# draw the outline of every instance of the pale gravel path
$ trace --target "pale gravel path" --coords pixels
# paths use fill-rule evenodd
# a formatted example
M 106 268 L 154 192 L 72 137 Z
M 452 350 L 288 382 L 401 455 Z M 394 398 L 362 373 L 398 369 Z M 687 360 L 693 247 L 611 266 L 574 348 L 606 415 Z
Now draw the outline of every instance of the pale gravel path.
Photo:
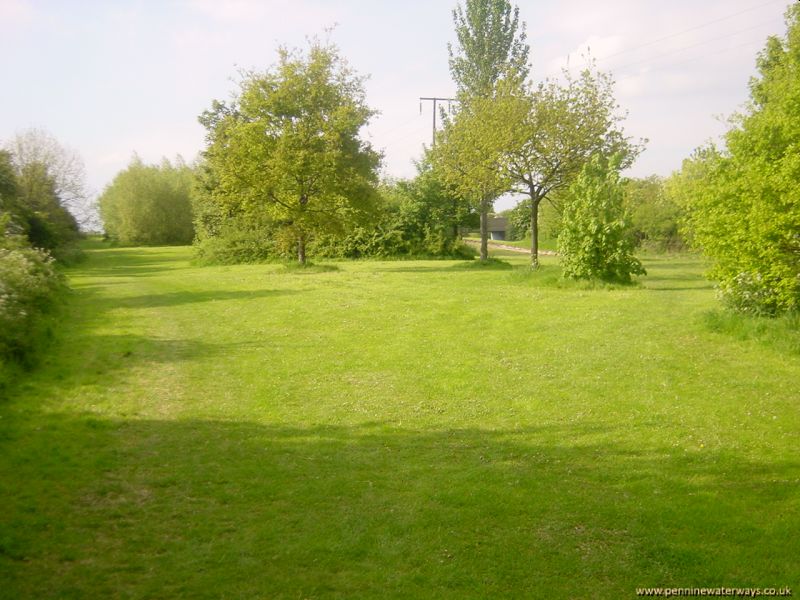
M 530 250 L 528 249 L 518 247 L 504 244 L 501 243 L 489 242 L 489 249 L 493 248 L 528 254 L 530 254 Z M 553 251 L 543 250 L 540 249 L 537 253 L 541 256 L 557 256 L 557 253 Z M 478 247 L 480 246 L 480 241 L 472 239 L 463 239 L 464 242 Z

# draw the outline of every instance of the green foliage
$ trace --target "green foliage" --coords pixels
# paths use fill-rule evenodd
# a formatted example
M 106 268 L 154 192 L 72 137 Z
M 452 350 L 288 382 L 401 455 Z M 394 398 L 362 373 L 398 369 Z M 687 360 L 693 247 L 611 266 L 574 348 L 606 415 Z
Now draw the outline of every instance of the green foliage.
M 626 180 L 624 188 L 624 202 L 626 210 L 630 216 L 631 222 L 638 245 L 659 250 L 680 250 L 684 248 L 683 240 L 679 232 L 679 223 L 682 215 L 682 211 L 676 201 L 666 193 L 664 179 L 654 175 L 646 178 Z
M 49 184 L 61 207 L 70 214 L 71 218 L 87 229 L 96 226 L 96 214 L 86 189 L 84 164 L 80 156 L 74 151 L 62 145 L 56 138 L 46 131 L 34 128 L 30 128 L 19 133 L 6 145 L 6 149 L 11 153 L 17 174 L 19 175 L 28 168 L 38 165 L 46 171 Z
M 500 78 L 512 78 L 518 81 L 525 81 L 529 71 L 528 61 L 529 47 L 526 43 L 525 22 L 519 23 L 519 7 L 512 8 L 508 0 L 466 0 L 464 8 L 460 4 L 452 11 L 458 45 L 455 51 L 452 45 L 448 44 L 450 70 L 462 99 L 477 96 L 491 96 Z
M 623 118 L 613 94 L 613 80 L 609 75 L 598 71 L 594 67 L 583 70 L 577 78 L 565 70 L 561 79 L 547 79 L 534 89 L 509 87 L 497 98 L 498 110 L 502 115 L 499 120 L 512 133 L 507 145 L 504 163 L 514 192 L 527 196 L 528 225 L 525 229 L 532 233 L 531 257 L 532 267 L 538 268 L 539 219 L 542 209 L 542 201 L 546 199 L 558 207 L 558 198 L 572 183 L 585 164 L 595 155 L 609 157 L 615 154 L 620 157 L 623 167 L 630 166 L 641 151 L 642 143 L 634 143 L 624 135 L 621 125 Z
M 47 250 L 56 255 L 60 248 L 75 243 L 80 236 L 77 222 L 74 217 L 61 203 L 56 191 L 55 180 L 50 176 L 46 165 L 42 163 L 31 163 L 23 166 L 18 176 L 19 188 L 19 204 L 23 211 L 21 216 L 25 221 L 25 231 L 32 246 Z
M 500 105 L 491 98 L 473 97 L 463 101 L 455 118 L 446 120 L 443 129 L 437 135 L 437 145 L 429 152 L 433 167 L 443 183 L 469 207 L 480 215 L 481 245 L 481 260 L 487 260 L 488 216 L 495 199 L 508 189 L 510 183 L 503 168 L 503 154 L 510 133 L 498 109 Z
M 40 162 L 27 162 L 18 167 L 14 164 L 14 156 L 6 151 L 0 151 L 0 216 L 6 215 L 5 230 L 11 233 L 25 236 L 32 246 L 46 250 L 60 262 L 65 263 L 75 262 L 82 255 L 75 244 L 80 237 L 78 223 L 74 217 L 64 206 L 56 190 L 56 180 L 51 176 L 47 164 Z
M 481 238 L 480 260 L 488 261 L 488 215 L 496 198 L 509 189 L 509 184 L 502 167 L 504 151 L 508 145 L 513 124 L 500 108 L 498 98 L 502 89 L 516 88 L 527 78 L 529 47 L 525 42 L 525 25 L 519 23 L 519 8 L 512 8 L 508 0 L 466 0 L 465 9 L 459 4 L 452 13 L 458 42 L 456 50 L 448 44 L 451 74 L 458 87 L 459 109 L 454 119 L 445 119 L 445 129 L 438 136 L 438 146 L 434 148 L 431 157 L 436 170 L 447 185 L 479 214 Z
M 553 192 L 549 197 L 550 202 L 544 202 L 540 203 L 536 222 L 539 230 L 539 248 L 548 241 L 553 241 L 557 239 L 561 226 L 563 199 L 566 190 Z M 531 199 L 527 197 L 519 201 L 516 206 L 503 212 L 502 216 L 508 217 L 512 232 L 511 240 L 531 239 Z M 526 246 L 530 248 L 530 243 Z
M 388 182 L 379 187 L 378 201 L 373 219 L 369 224 L 357 226 L 344 235 L 318 235 L 311 244 L 314 252 L 322 256 L 342 258 L 438 257 L 472 258 L 472 254 L 461 241 L 459 231 L 461 227 L 473 222 L 474 214 L 465 209 L 464 204 L 441 183 L 430 166 L 423 163 L 420 167 L 420 172 L 415 180 Z
M 717 280 L 723 301 L 734 310 L 754 315 L 775 315 L 800 309 L 800 156 L 800 7 L 794 3 L 787 12 L 788 33 L 783 40 L 772 37 L 758 59 L 759 75 L 751 81 L 751 102 L 746 112 L 733 118 L 733 127 L 726 136 L 726 150 L 719 151 L 712 147 L 696 153 L 671 180 L 670 191 L 688 210 L 687 226 L 693 243 L 714 261 L 710 276 Z
M 244 75 L 238 95 L 230 105 L 217 102 L 199 118 L 207 130 L 206 168 L 209 174 L 204 179 L 208 192 L 205 201 L 219 205 L 219 211 L 253 222 L 263 222 L 265 218 L 274 224 L 274 232 L 293 237 L 299 262 L 305 262 L 306 245 L 315 235 L 343 231 L 354 223 L 363 222 L 371 212 L 380 157 L 360 136 L 360 130 L 375 113 L 366 105 L 363 80 L 352 72 L 334 47 L 313 42 L 307 54 L 280 49 L 278 67 L 263 73 L 249 72 Z M 215 235 L 210 227 L 205 229 L 211 235 Z
M 65 288 L 64 277 L 55 269 L 54 260 L 45 250 L 30 247 L 25 237 L 7 232 L 10 220 L 8 215 L 0 216 L 0 316 L 0 390 L 7 384 L 11 376 L 14 365 L 30 366 L 37 350 L 45 343 L 50 334 L 51 317 L 58 305 Z
M 460 228 L 474 223 L 475 214 L 440 181 L 428 161 L 419 164 L 419 175 L 413 180 L 389 181 L 378 187 L 368 218 L 330 231 L 319 231 L 306 239 L 309 255 L 332 258 L 453 257 L 473 256 L 460 240 Z M 223 205 L 214 201 L 212 195 L 213 186 L 205 186 L 205 178 L 211 174 L 201 167 L 198 190 L 194 202 L 195 225 L 198 233 L 195 242 L 196 254 L 201 263 L 224 264 L 259 262 L 288 258 L 295 253 L 296 233 L 289 225 L 272 219 L 268 213 L 243 215 L 238 205 Z
M 607 281 L 630 282 L 631 276 L 645 274 L 645 270 L 633 253 L 634 243 L 630 224 L 623 207 L 623 189 L 619 173 L 621 158 L 615 155 L 610 161 L 598 155 L 592 158 L 584 167 L 572 186 L 564 208 L 563 227 L 558 242 L 565 277 L 579 279 L 598 279 Z
M 197 259 L 201 264 L 234 264 L 257 263 L 280 258 L 282 254 L 276 244 L 273 230 L 256 228 L 247 223 L 243 223 L 232 220 L 220 229 L 216 235 L 206 237 L 200 240 L 196 240 L 194 246 Z
M 191 242 L 194 234 L 192 220 L 192 202 L 193 178 L 192 171 L 179 157 L 174 166 L 165 158 L 160 165 L 146 165 L 135 155 L 128 167 L 119 173 L 104 191 L 99 200 L 100 211 L 106 233 L 112 239 L 126 245 L 152 245 L 187 244 Z

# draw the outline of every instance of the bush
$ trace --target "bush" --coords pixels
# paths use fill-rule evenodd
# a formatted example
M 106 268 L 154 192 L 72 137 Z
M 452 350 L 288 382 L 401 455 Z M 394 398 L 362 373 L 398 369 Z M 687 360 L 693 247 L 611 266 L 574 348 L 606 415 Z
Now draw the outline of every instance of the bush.
M 5 235 L 0 241 L 0 387 L 9 381 L 12 365 L 31 366 L 36 351 L 50 335 L 51 319 L 66 288 L 64 278 L 55 268 L 53 258 L 45 251 L 28 247 L 22 237 Z
M 780 313 L 781 305 L 780 299 L 774 292 L 775 286 L 759 272 L 741 272 L 734 276 L 721 279 L 718 286 L 720 298 L 725 305 L 735 311 L 746 315 L 757 316 L 775 316 Z
M 787 11 L 788 34 L 782 39 L 771 37 L 757 59 L 758 73 L 750 82 L 751 97 L 745 111 L 731 119 L 732 127 L 725 136 L 725 148 L 710 146 L 698 150 L 669 181 L 672 193 L 687 208 L 686 226 L 693 244 L 712 260 L 713 267 L 709 275 L 718 282 L 722 298 L 729 307 L 748 315 L 776 315 L 800 312 L 800 152 L 800 77 L 800 4 L 794 2 Z
M 640 262 L 633 254 L 634 242 L 631 227 L 623 206 L 623 198 L 617 159 L 613 157 L 610 161 L 596 155 L 584 168 L 572 186 L 565 204 L 562 228 L 558 241 L 558 247 L 565 277 L 577 279 L 597 279 L 614 282 L 627 283 L 631 281 L 631 275 L 646 274 Z
M 194 248 L 197 259 L 201 264 L 233 264 L 258 263 L 281 258 L 282 254 L 279 250 L 278 245 L 271 231 L 258 228 L 246 227 L 239 227 L 238 223 L 234 222 L 229 225 L 223 227 L 214 235 L 195 240 Z

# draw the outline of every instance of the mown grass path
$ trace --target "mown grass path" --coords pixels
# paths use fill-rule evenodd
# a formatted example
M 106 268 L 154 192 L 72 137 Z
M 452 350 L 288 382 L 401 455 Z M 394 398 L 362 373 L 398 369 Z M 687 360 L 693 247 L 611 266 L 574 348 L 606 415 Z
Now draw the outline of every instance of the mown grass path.
M 0 596 L 11 598 L 490 598 L 633 598 L 636 586 L 800 586 L 800 356 L 711 332 L 703 314 L 716 307 L 713 292 L 692 257 L 650 258 L 642 287 L 597 289 L 557 283 L 557 268 L 546 259 L 542 272 L 468 268 L 456 262 L 341 262 L 336 271 L 289 271 L 274 265 L 203 268 L 190 266 L 188 248 L 94 249 L 88 262 L 70 272 L 74 293 L 59 341 L 49 358 L 0 404 Z M 524 255 L 507 259 L 522 266 Z

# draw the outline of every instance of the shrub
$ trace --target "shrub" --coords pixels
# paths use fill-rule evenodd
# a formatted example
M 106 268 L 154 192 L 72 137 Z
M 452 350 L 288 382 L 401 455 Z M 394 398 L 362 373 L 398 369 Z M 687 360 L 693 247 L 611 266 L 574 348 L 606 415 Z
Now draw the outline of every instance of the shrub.
M 631 282 L 631 275 L 646 274 L 638 258 L 633 255 L 634 243 L 631 227 L 623 206 L 622 187 L 618 170 L 618 160 L 614 157 L 610 161 L 596 155 L 584 168 L 570 189 L 570 193 L 565 203 L 562 228 L 558 243 L 565 277 L 579 279 L 597 279 L 624 283 Z
M 66 287 L 63 276 L 56 270 L 53 258 L 45 251 L 29 247 L 21 236 L 4 235 L 0 240 L 0 387 L 9 381 L 12 365 L 31 366 L 36 351 L 50 335 L 50 320 Z
M 195 240 L 194 248 L 197 259 L 201 264 L 238 264 L 263 262 L 282 257 L 278 245 L 271 231 L 260 228 L 241 226 L 235 221 L 230 224 L 222 227 L 215 236 L 207 236 Z
M 669 182 L 672 193 L 686 208 L 687 216 L 685 224 L 693 244 L 711 259 L 713 267 L 709 275 L 718 282 L 723 301 L 731 308 L 748 315 L 777 315 L 800 311 L 800 152 L 800 76 L 800 4 L 794 2 L 787 11 L 787 34 L 783 39 L 771 37 L 757 59 L 758 73 L 750 82 L 751 98 L 744 112 L 731 119 L 732 127 L 724 137 L 725 148 L 710 146 L 697 150 L 692 157 L 684 161 L 682 168 Z

